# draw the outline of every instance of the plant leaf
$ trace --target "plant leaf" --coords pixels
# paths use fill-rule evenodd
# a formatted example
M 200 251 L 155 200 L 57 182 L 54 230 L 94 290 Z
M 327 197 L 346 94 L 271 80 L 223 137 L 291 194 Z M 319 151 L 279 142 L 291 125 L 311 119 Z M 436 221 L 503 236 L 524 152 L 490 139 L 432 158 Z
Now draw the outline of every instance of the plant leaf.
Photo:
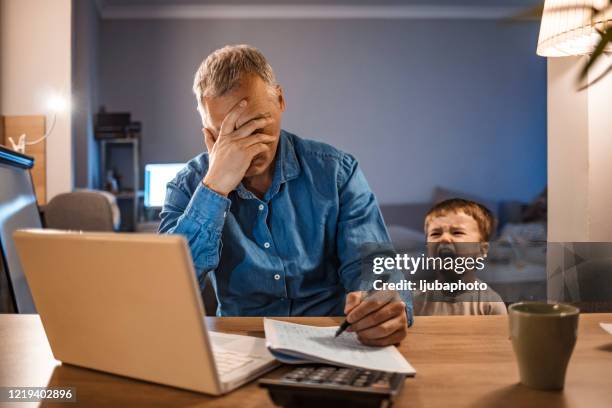
M 601 38 L 592 54 L 580 73 L 579 77 L 579 81 L 583 81 L 587 75 L 589 70 L 604 52 L 608 44 L 608 43 L 612 42 L 612 30 L 608 30 L 610 31 L 604 32 L 598 31 L 601 37 Z
M 596 78 L 590 82 L 578 88 L 578 92 L 584 90 L 598 82 L 611 72 L 612 72 L 612 65 L 609 66 L 609 67 Z
M 612 7 L 612 0 L 609 0 L 608 5 L 599 9 L 597 9 L 593 7 L 591 13 L 591 20 L 596 20 L 600 17 L 604 17 L 605 13 L 609 11 Z

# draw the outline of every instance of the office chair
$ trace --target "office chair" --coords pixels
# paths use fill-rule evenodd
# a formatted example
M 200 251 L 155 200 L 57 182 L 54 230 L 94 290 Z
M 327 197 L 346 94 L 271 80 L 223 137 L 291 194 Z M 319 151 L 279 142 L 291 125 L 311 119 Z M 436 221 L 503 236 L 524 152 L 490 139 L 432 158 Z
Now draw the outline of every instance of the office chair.
M 92 190 L 78 190 L 73 192 L 61 194 L 55 197 L 45 206 L 42 209 L 44 224 L 46 228 L 70 230 L 97 231 L 102 231 L 111 232 L 118 229 L 120 220 L 119 215 L 119 211 L 115 199 L 110 193 Z

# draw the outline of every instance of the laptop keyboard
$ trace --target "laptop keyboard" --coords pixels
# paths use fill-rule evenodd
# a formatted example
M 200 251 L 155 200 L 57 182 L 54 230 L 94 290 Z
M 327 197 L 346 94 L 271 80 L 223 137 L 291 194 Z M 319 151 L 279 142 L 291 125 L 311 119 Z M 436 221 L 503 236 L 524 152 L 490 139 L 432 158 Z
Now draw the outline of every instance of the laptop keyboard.
M 254 361 L 255 360 L 251 356 L 227 350 L 219 349 L 213 349 L 214 356 L 219 374 L 222 376 L 232 371 L 242 367 Z

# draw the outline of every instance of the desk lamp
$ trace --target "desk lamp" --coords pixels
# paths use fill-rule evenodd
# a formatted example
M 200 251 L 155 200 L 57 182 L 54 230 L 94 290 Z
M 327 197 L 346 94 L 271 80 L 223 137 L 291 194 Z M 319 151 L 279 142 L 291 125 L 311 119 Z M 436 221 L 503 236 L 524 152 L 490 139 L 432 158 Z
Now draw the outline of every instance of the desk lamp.
M 43 136 L 36 140 L 32 141 L 26 141 L 26 134 L 22 134 L 16 143 L 12 137 L 7 138 L 9 141 L 13 150 L 23 154 L 25 153 L 26 146 L 38 144 L 48 138 L 53 131 L 57 120 L 57 114 L 65 111 L 69 109 L 69 103 L 67 99 L 58 94 L 49 95 L 46 105 L 47 105 L 47 110 L 51 113 L 52 117 L 51 124 L 48 131 Z

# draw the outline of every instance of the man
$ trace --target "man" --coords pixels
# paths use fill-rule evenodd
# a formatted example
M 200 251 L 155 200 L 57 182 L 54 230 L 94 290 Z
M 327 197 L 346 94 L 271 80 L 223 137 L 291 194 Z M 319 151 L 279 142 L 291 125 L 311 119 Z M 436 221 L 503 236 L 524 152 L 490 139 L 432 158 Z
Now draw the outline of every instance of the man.
M 205 59 L 195 75 L 194 90 L 203 125 L 204 140 L 208 151 L 197 156 L 168 184 L 165 204 L 161 216 L 160 232 L 182 234 L 187 238 L 200 282 L 209 274 L 219 303 L 217 315 L 226 316 L 340 315 L 344 312 L 361 342 L 371 345 L 396 344 L 404 338 L 413 313 L 409 295 L 406 302 L 376 298 L 363 299 L 360 248 L 365 243 L 388 243 L 389 239 L 376 201 L 354 157 L 325 144 L 302 139 L 281 129 L 281 119 L 285 104 L 282 88 L 276 83 L 272 69 L 261 52 L 249 45 L 226 46 L 214 52 Z

